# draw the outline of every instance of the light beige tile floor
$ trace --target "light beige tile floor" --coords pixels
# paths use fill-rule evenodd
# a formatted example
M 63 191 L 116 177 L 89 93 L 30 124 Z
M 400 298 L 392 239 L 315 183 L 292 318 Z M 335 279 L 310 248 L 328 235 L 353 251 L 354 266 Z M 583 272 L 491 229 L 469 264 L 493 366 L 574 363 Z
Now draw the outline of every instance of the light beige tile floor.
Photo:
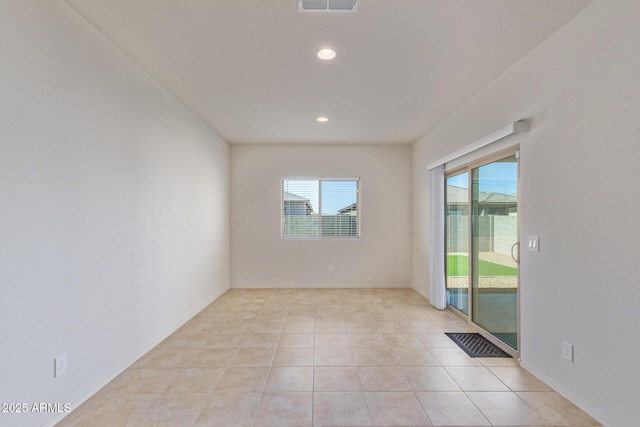
M 471 359 L 446 337 L 442 332 L 465 331 L 469 326 L 451 313 L 433 309 L 422 296 L 409 289 L 273 289 L 269 290 L 231 290 L 197 315 L 66 417 L 58 426 L 212 426 L 237 427 L 248 426 L 455 426 L 536 425 L 594 426 L 598 423 L 535 377 L 518 366 L 513 359 Z

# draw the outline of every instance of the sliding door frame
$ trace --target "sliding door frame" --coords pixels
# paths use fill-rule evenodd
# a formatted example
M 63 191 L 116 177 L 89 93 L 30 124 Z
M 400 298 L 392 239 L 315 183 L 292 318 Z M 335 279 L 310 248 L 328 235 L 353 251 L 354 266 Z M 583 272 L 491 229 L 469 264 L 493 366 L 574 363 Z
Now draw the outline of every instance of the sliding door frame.
M 468 322 L 470 327 L 514 358 L 519 360 L 521 348 L 521 303 L 520 280 L 520 244 L 518 248 L 517 289 L 516 295 L 517 313 L 517 349 L 514 349 L 488 331 L 473 322 L 473 279 L 475 266 L 473 262 L 473 255 L 474 244 L 473 240 L 472 183 L 473 177 L 472 170 L 515 154 L 518 163 L 517 172 L 517 205 L 518 209 L 517 232 L 517 241 L 520 242 L 520 226 L 521 222 L 520 201 L 520 146 L 518 144 L 470 162 L 449 171 L 445 170 L 444 180 L 446 193 L 447 178 L 468 172 L 468 195 L 469 211 L 467 224 L 468 230 L 468 245 L 467 249 L 469 262 L 468 275 L 468 315 L 447 303 L 447 309 Z M 446 278 L 447 242 L 445 229 L 445 276 Z

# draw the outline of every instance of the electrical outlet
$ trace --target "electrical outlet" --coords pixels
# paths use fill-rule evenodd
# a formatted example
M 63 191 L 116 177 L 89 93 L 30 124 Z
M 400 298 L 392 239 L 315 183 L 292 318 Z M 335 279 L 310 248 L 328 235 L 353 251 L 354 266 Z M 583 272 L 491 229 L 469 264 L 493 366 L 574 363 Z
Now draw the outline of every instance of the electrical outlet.
M 566 341 L 563 341 L 562 346 L 562 354 L 565 359 L 573 363 L 573 344 L 570 343 Z
M 329 265 L 329 273 L 333 273 L 334 271 L 334 267 L 333 265 Z
M 67 367 L 67 355 L 65 354 L 61 354 L 54 359 L 54 377 L 58 377 L 66 373 Z

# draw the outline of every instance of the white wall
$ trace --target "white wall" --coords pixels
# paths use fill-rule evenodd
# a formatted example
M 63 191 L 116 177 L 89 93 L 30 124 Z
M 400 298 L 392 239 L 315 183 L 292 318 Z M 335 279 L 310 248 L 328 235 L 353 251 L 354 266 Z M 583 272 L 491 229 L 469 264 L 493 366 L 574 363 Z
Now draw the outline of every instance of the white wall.
M 531 130 L 521 142 L 521 236 L 540 235 L 540 253 L 521 251 L 522 357 L 524 366 L 572 399 L 609 426 L 636 426 L 640 415 L 637 399 L 640 394 L 640 340 L 638 254 L 640 203 L 640 149 L 638 144 L 640 131 L 640 3 L 636 0 L 601 0 L 595 2 L 421 139 L 413 149 L 414 219 L 413 286 L 423 292 L 427 290 L 427 269 L 428 213 L 426 164 L 517 119 L 531 118 Z M 575 364 L 561 358 L 561 340 L 567 340 L 575 344 Z
M 0 7 L 0 228 L 0 402 L 74 402 L 115 374 L 228 288 L 228 144 L 60 1 L 5 0 Z M 0 413 L 0 425 L 40 425 L 55 414 L 6 415 Z M 53 359 L 62 352 L 68 355 L 68 373 L 54 380 Z
M 231 173 L 231 287 L 410 286 L 411 270 L 411 147 L 407 145 L 385 146 L 377 145 L 232 145 L 230 153 Z M 357 240 L 294 240 L 281 238 L 281 179 L 287 177 L 360 177 L 361 238 Z M 334 273 L 329 273 L 329 265 L 334 265 Z

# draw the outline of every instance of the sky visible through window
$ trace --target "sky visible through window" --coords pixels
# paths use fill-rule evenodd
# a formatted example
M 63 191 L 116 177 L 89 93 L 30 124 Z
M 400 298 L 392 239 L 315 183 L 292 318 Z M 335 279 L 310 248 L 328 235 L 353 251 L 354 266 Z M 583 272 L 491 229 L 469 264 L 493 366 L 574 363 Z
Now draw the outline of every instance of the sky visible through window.
M 357 201 L 357 181 L 353 180 L 322 180 L 322 189 L 323 195 L 322 206 L 323 214 L 328 215 L 335 215 L 341 209 L 351 205 Z M 284 180 L 284 191 L 291 193 L 309 200 L 315 213 L 319 213 L 319 180 L 296 180 Z
M 511 195 L 517 195 L 517 162 L 495 162 L 480 167 L 480 191 L 489 192 L 493 192 Z M 447 184 L 464 188 L 468 188 L 468 175 L 464 173 L 459 175 L 454 176 L 447 179 Z

